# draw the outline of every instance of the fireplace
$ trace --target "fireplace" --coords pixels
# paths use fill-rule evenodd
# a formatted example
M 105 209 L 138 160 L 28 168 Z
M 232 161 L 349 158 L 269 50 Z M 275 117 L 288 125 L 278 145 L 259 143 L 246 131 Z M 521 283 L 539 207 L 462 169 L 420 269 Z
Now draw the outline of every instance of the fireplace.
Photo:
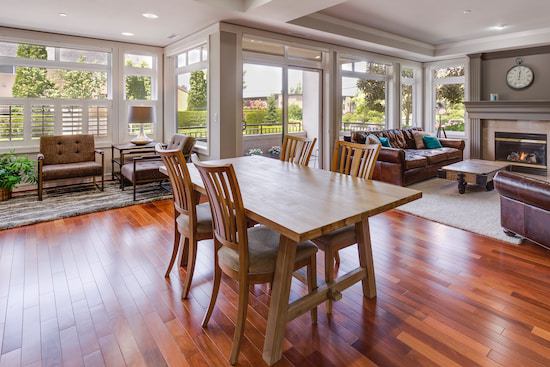
M 547 167 L 547 135 L 543 134 L 515 133 L 509 132 L 495 132 L 495 160 L 500 161 L 509 161 L 517 168 L 526 168 L 520 170 L 529 172 L 542 170 L 546 171 Z

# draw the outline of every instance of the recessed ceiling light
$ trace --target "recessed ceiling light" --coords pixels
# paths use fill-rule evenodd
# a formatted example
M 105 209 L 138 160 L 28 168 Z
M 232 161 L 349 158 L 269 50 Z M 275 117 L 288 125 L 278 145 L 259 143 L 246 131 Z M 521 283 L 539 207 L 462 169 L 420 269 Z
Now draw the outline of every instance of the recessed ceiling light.
M 142 16 L 149 19 L 157 19 L 159 16 L 153 13 L 143 13 Z
M 127 37 L 134 36 L 134 33 L 128 32 L 122 32 L 121 34 L 124 36 L 129 36 Z
M 469 14 L 473 11 L 471 9 L 467 9 L 463 11 L 463 14 Z
M 496 25 L 490 28 L 493 30 L 498 31 L 500 31 L 506 29 L 508 26 L 504 24 L 500 24 L 502 25 Z
M 176 37 L 178 35 L 175 33 L 171 34 L 167 37 L 170 39 L 172 39 Z
M 62 13 L 57 14 L 62 17 L 66 17 L 69 15 L 66 13 L 60 12 Z

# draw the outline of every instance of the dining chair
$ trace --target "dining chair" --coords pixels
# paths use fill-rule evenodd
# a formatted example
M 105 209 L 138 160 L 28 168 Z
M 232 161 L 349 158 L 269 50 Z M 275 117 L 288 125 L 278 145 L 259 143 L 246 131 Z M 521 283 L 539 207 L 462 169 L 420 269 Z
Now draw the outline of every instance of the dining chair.
M 281 150 L 280 159 L 283 161 L 292 162 L 307 166 L 308 164 L 317 140 L 316 138 L 310 139 L 303 137 L 296 136 L 290 135 L 284 135 L 283 145 Z
M 246 320 L 249 292 L 249 286 L 254 284 L 269 283 L 273 281 L 277 258 L 280 234 L 263 226 L 248 227 L 241 193 L 234 169 L 232 165 L 214 166 L 195 162 L 205 186 L 212 213 L 214 234 L 215 251 L 214 258 L 214 281 L 211 300 L 203 321 L 202 326 L 207 327 L 215 305 L 220 285 L 222 272 L 239 283 L 237 323 L 234 334 L 230 362 L 233 366 L 237 361 Z M 295 270 L 307 266 L 308 292 L 312 291 L 317 287 L 316 276 L 316 258 L 317 248 L 310 240 L 297 244 Z M 316 308 L 311 311 L 312 322 L 316 322 L 317 313 Z
M 183 289 L 182 298 L 187 298 L 190 290 L 196 261 L 198 242 L 204 240 L 213 238 L 211 211 L 208 203 L 198 204 L 200 195 L 194 191 L 190 175 L 187 166 L 186 158 L 180 149 L 163 149 L 162 144 L 157 144 L 155 149 L 162 159 L 169 176 L 174 198 L 174 211 L 175 233 L 172 254 L 169 265 L 164 276 L 168 278 L 177 257 L 178 251 L 181 245 L 181 255 L 180 266 L 187 266 Z
M 331 167 L 331 171 L 359 178 L 370 180 L 372 177 L 378 155 L 381 148 L 380 144 L 360 144 L 342 141 L 337 141 L 333 153 Z M 355 232 L 355 225 L 350 225 L 322 236 L 312 241 L 324 252 L 325 258 L 325 280 L 327 283 L 334 280 L 340 265 L 340 259 L 338 251 L 342 249 L 353 245 L 357 243 Z M 328 300 L 327 309 L 327 313 L 332 313 L 332 300 Z

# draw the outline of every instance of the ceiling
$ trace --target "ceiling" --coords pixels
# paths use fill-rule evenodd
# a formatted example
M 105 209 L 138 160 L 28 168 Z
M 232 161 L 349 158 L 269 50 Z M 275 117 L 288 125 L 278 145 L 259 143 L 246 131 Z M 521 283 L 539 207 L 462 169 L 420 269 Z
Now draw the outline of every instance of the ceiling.
M 143 0 L 3 0 L 0 15 L 0 26 L 43 31 L 158 46 L 164 46 L 222 20 L 252 26 L 351 47 L 422 61 L 474 52 L 533 45 L 550 44 L 550 0 L 460 0 L 349 0 L 159 0 L 155 2 Z M 141 13 L 155 13 L 159 19 L 145 19 Z M 500 31 L 489 28 L 501 24 L 508 26 Z M 121 32 L 132 32 L 134 36 L 123 36 Z M 64 18 L 58 13 L 67 13 Z M 472 12 L 464 14 L 467 9 Z
M 351 0 L 322 11 L 323 14 L 410 38 L 435 45 L 474 39 L 513 32 L 525 31 L 550 26 L 550 0 L 523 0 L 519 1 L 505 0 L 437 0 Z M 497 25 L 508 25 L 505 29 L 498 31 L 490 28 Z M 464 10 L 470 10 L 470 13 L 464 14 Z

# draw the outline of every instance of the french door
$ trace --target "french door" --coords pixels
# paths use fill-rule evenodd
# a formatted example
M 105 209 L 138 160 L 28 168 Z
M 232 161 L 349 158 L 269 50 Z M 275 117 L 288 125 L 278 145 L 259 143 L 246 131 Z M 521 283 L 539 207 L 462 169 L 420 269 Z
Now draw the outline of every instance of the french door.
M 290 66 L 283 66 L 253 63 L 244 63 L 243 71 L 243 155 L 262 155 L 274 158 L 279 158 L 280 150 L 284 136 L 288 134 L 306 137 L 310 139 L 316 138 L 317 142 L 310 161 L 310 166 L 321 168 L 322 164 L 321 154 L 322 142 L 322 70 Z

